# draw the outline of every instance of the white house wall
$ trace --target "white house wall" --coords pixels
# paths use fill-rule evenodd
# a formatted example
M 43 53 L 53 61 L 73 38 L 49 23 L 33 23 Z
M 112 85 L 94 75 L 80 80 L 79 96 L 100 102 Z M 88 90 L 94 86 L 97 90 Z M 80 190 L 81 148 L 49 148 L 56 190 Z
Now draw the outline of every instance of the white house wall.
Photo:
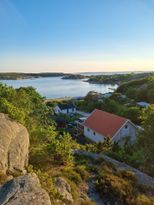
M 102 135 L 88 128 L 89 127 L 84 126 L 84 136 L 95 142 L 103 142 L 105 137 Z M 95 136 L 94 133 L 94 132 L 95 132 Z
M 129 137 L 129 141 L 131 145 L 132 144 L 136 141 L 137 129 L 131 122 L 127 121 L 127 123 L 120 129 L 119 130 L 116 135 L 112 138 L 112 142 L 115 143 L 113 142 L 118 142 L 118 144 L 122 146 L 125 142 L 126 138 Z M 84 136 L 95 142 L 103 142 L 105 138 L 106 137 L 96 132 L 91 129 L 87 128 L 89 127 L 84 126 Z M 127 129 L 126 127 L 127 125 Z M 93 133 L 95 132 L 95 134 Z
M 67 111 L 67 109 L 63 109 L 65 110 L 61 110 L 61 113 L 65 114 L 69 113 Z
M 61 110 L 57 105 L 54 109 L 55 113 L 57 114 L 61 113 L 65 114 L 72 113 L 76 113 L 76 108 L 72 109 L 73 108 L 67 109 L 65 109 Z
M 66 109 L 61 111 L 63 114 L 76 113 L 76 109 L 69 108 L 71 109 Z
M 126 141 L 124 139 L 128 137 L 129 137 L 129 141 L 130 143 L 134 143 L 136 140 L 137 129 L 136 128 L 132 123 L 128 121 L 119 131 L 112 139 L 113 142 L 119 142 L 120 146 L 121 145 Z M 127 129 L 126 127 L 127 125 Z
M 69 113 L 76 113 L 76 108 L 72 108 L 74 109 L 70 108 L 69 111 Z

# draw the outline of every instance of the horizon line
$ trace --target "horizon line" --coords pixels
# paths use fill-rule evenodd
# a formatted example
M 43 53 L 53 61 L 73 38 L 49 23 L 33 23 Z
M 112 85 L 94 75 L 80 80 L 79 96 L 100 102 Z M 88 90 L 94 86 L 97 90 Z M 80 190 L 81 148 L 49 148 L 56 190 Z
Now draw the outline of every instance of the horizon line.
M 38 72 L 40 71 L 36 72 L 38 71 L 27 72 L 29 71 L 25 72 L 11 71 L 4 72 L 6 71 L 0 71 L 0 73 L 18 73 L 25 74 L 29 74 L 33 73 L 31 74 L 47 73 L 56 73 L 69 74 L 73 74 L 88 73 L 141 73 L 139 72 L 143 73 L 150 72 L 154 72 L 154 70 L 150 70 L 144 71 L 143 70 L 137 71 L 139 70 L 129 71 L 124 70 L 122 71 L 123 70 L 119 71 L 118 70 L 116 71 L 85 71 L 81 72 L 77 71 L 78 72 L 72 72 L 58 71 L 59 72 L 54 71 L 48 72 L 50 71 L 40 72 L 42 71 Z

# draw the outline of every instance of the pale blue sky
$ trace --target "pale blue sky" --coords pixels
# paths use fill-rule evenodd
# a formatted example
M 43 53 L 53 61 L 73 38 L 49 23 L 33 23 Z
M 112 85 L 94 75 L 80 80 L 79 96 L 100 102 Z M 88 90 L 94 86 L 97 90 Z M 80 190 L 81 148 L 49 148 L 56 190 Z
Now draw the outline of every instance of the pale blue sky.
M 0 0 L 0 71 L 41 72 L 41 71 L 60 72 L 97 71 L 146 70 L 154 70 L 154 0 Z

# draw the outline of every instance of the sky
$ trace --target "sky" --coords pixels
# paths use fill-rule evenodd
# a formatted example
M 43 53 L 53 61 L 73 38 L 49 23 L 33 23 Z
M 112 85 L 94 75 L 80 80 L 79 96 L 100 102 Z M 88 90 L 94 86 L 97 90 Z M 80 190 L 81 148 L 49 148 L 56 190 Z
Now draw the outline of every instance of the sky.
M 154 71 L 154 0 L 0 0 L 0 72 L 73 72 L 101 72 L 105 71 L 109 72 L 116 71 Z

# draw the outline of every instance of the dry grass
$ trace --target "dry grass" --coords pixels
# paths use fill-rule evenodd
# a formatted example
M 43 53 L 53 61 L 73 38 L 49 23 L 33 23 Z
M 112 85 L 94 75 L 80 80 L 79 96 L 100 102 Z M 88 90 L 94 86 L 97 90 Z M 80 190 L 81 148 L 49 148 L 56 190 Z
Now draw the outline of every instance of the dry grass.
M 123 203 L 126 205 L 154 205 L 154 197 L 152 197 L 153 193 L 152 189 L 150 194 L 149 196 L 149 191 L 148 189 L 148 193 L 144 191 L 143 193 L 143 187 L 139 186 L 136 179 L 134 175 L 131 171 L 126 171 L 118 172 L 114 169 L 108 165 L 107 164 L 106 166 L 104 162 L 103 163 L 99 168 L 98 186 L 97 184 L 98 189 L 103 196 L 105 195 L 111 198 L 113 197 L 118 199 Z
M 0 173 L 0 185 L 5 183 L 6 182 L 11 178 L 5 174 L 1 172 Z

